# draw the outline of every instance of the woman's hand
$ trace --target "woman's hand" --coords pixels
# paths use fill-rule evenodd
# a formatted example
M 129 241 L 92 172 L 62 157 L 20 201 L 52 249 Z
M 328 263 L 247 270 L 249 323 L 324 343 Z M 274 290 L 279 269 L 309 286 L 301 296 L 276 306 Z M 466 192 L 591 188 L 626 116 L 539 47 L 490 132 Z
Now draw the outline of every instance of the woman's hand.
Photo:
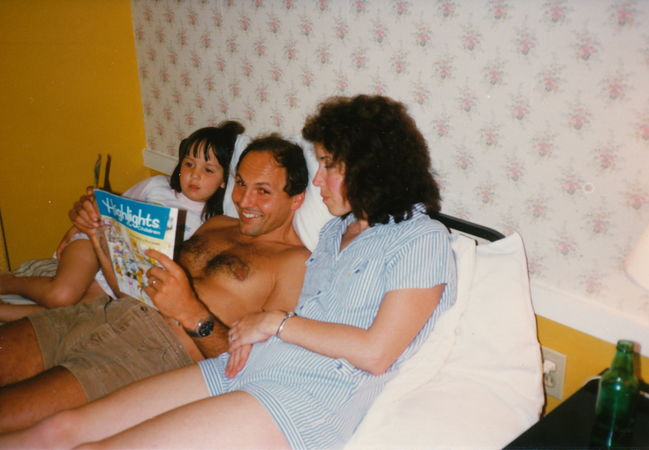
M 248 314 L 241 319 L 233 323 L 228 334 L 230 344 L 229 353 L 246 344 L 252 344 L 265 341 L 276 333 L 277 328 L 283 319 L 285 314 L 283 311 L 271 311 L 269 312 L 260 312 Z
M 229 352 L 229 358 L 226 367 L 225 371 L 225 375 L 230 378 L 233 378 L 242 370 L 246 363 L 249 355 L 252 348 L 252 344 L 247 344 L 237 348 L 236 350 Z
M 244 367 L 252 348 L 252 344 L 265 341 L 276 333 L 277 328 L 284 318 L 284 312 L 280 311 L 252 313 L 245 316 L 240 320 L 233 323 L 228 334 L 229 346 L 228 353 L 230 354 L 226 368 L 225 375 L 231 378 L 235 377 Z

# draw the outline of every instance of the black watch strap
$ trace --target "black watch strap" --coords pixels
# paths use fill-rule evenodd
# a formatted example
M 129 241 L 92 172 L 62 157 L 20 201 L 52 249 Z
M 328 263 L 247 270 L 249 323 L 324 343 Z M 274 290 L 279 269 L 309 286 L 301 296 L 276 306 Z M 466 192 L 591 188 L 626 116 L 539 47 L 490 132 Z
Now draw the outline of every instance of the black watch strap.
M 219 320 L 215 316 L 211 315 L 207 318 L 199 321 L 193 330 L 185 328 L 185 332 L 191 337 L 198 338 L 203 338 L 211 335 L 213 331 L 215 326 L 215 322 Z

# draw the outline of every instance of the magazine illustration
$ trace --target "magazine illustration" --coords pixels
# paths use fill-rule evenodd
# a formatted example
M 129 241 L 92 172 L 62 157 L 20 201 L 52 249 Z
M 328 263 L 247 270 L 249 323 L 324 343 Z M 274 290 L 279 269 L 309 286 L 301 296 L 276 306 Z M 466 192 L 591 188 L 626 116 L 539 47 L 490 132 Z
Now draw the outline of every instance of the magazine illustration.
M 101 221 L 111 258 L 115 276 L 121 292 L 154 306 L 152 302 L 143 289 L 147 284 L 147 271 L 154 265 L 158 265 L 157 261 L 145 255 L 145 250 L 154 249 L 173 259 L 177 232 L 181 215 L 179 209 L 152 204 L 133 200 L 95 188 L 94 194 L 101 217 Z

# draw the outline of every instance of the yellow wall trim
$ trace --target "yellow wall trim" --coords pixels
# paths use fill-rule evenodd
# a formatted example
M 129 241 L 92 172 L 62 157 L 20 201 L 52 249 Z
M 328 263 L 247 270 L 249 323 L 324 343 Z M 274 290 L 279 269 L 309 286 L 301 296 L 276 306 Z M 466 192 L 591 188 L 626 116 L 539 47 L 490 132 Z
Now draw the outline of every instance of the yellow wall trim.
M 601 303 L 563 291 L 541 282 L 532 281 L 531 288 L 534 309 L 536 314 L 607 342 L 614 344 L 620 339 L 632 340 L 640 345 L 640 353 L 644 356 L 649 356 L 649 317 L 635 316 L 614 309 Z

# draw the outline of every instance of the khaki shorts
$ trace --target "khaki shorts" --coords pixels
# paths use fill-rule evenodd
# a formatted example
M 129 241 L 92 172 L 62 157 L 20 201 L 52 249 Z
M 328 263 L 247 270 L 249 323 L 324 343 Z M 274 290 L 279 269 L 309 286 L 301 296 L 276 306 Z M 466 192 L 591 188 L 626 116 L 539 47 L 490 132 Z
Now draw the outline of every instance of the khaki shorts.
M 193 362 L 189 354 L 159 312 L 139 301 L 129 297 L 125 297 L 111 301 L 109 296 L 101 296 L 89 303 L 81 303 L 67 307 L 53 309 L 29 316 L 37 336 L 43 358 L 45 370 L 58 366 L 65 367 L 75 376 L 83 388 L 90 402 L 128 384 L 159 373 L 186 366 Z

